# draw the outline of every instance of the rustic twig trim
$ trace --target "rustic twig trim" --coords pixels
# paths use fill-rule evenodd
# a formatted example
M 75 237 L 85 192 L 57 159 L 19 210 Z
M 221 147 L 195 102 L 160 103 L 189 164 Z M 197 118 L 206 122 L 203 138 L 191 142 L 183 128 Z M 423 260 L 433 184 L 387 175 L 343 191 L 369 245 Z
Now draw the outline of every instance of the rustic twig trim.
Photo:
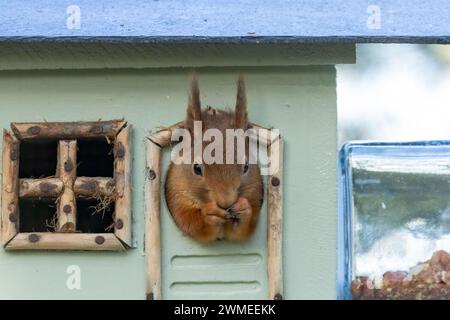
M 179 122 L 171 126 L 158 131 L 151 135 L 146 142 L 146 169 L 147 173 L 145 185 L 146 236 L 145 247 L 147 258 L 147 281 L 146 298 L 152 300 L 159 300 L 162 298 L 161 291 L 161 260 L 160 225 L 160 208 L 161 186 L 161 149 L 171 144 L 172 132 L 177 129 L 182 128 L 184 122 Z
M 166 128 L 160 130 L 152 134 L 148 139 L 153 142 L 159 146 L 163 148 L 171 144 L 172 140 L 171 141 L 173 131 L 177 129 L 183 128 L 184 122 L 179 122 L 175 124 Z M 249 137 L 257 140 L 267 146 L 269 146 L 279 138 L 279 135 L 271 134 L 271 130 L 253 123 L 251 123 L 250 126 L 252 129 L 256 129 L 260 136 L 265 138 L 258 140 L 258 136 L 251 136 Z
M 112 120 L 110 121 L 76 122 L 39 122 L 19 123 L 15 122 L 11 124 L 11 128 L 15 134 L 20 140 L 27 139 L 43 139 L 48 138 L 63 139 L 92 138 L 104 136 L 110 139 L 114 139 L 121 129 L 126 125 L 126 121 L 122 120 Z
M 146 168 L 147 174 L 145 184 L 145 202 L 146 220 L 145 247 L 147 259 L 147 282 L 146 295 L 147 299 L 156 300 L 161 299 L 161 255 L 160 232 L 160 214 L 161 168 L 161 147 L 152 140 L 146 140 Z
M 171 126 L 160 130 L 152 134 L 148 139 L 162 148 L 171 144 L 172 132 L 177 129 L 179 129 L 183 127 L 184 122 L 179 122 Z
M 146 235 L 145 247 L 147 259 L 147 284 L 146 295 L 147 299 L 156 300 L 161 299 L 161 256 L 160 213 L 161 181 L 161 149 L 170 145 L 173 129 L 182 128 L 183 121 L 161 130 L 148 137 L 146 143 L 146 163 L 147 177 L 145 185 Z M 268 216 L 267 232 L 268 236 L 268 257 L 267 261 L 269 294 L 269 299 L 283 299 L 282 249 L 282 230 L 283 226 L 282 213 L 282 186 L 283 164 L 283 142 L 280 136 L 272 134 L 270 130 L 255 124 L 251 124 L 252 128 L 259 130 L 259 142 L 268 148 L 269 159 L 270 163 L 279 162 L 278 171 L 269 177 L 268 200 L 267 212 Z
M 271 175 L 268 180 L 268 216 L 267 237 L 268 257 L 267 262 L 269 295 L 269 299 L 283 299 L 283 279 L 282 256 L 283 215 L 283 202 L 282 198 L 283 192 L 283 141 L 280 137 L 276 143 L 271 144 L 269 151 L 269 160 L 271 164 L 277 162 L 278 171 Z
M 147 138 L 146 145 L 146 170 L 147 174 L 145 184 L 145 201 L 146 221 L 145 248 L 147 259 L 147 275 L 146 298 L 149 300 L 159 300 L 162 298 L 161 289 L 161 261 L 160 208 L 161 186 L 161 149 L 170 145 L 173 131 L 182 127 L 184 122 L 179 122 L 171 126 L 157 131 Z
M 132 246 L 131 231 L 131 209 L 132 187 L 132 157 L 131 153 L 132 137 L 132 132 L 131 125 L 127 125 L 116 137 L 114 147 L 114 174 L 116 199 L 115 206 L 115 227 L 114 232 L 117 237 L 130 247 Z
M 6 249 L 14 250 L 25 249 L 74 250 L 123 250 L 131 245 L 131 164 L 132 160 L 131 149 L 131 128 L 124 120 L 113 120 L 112 121 L 80 122 L 11 123 L 11 127 L 14 132 L 15 136 L 5 131 L 3 147 L 3 173 L 1 226 L 2 230 L 2 241 Z M 57 171 L 57 176 L 38 179 L 19 179 L 19 148 L 21 140 L 50 138 L 58 140 Z M 77 138 L 104 138 L 115 143 L 114 152 L 115 156 L 114 171 L 114 178 L 104 177 L 76 177 L 77 159 Z M 56 229 L 56 233 L 19 233 L 19 198 L 41 198 L 48 197 L 57 198 L 57 212 L 53 220 L 47 223 Z M 117 200 L 114 215 L 114 233 L 99 234 L 77 233 L 77 215 L 76 196 L 85 197 L 90 197 L 100 200 L 102 208 Z
M 116 251 L 123 251 L 125 249 L 120 240 L 112 233 L 91 234 L 81 233 L 56 233 L 44 232 L 42 233 L 19 233 L 6 245 L 5 249 L 10 250 L 21 250 L 25 249 L 30 250 L 83 250 Z
M 101 197 L 113 197 L 115 189 L 115 183 L 113 178 L 103 177 L 77 177 L 74 184 L 74 191 L 77 196 L 94 197 L 100 196 Z
M 63 183 L 61 179 L 57 178 L 28 179 L 20 179 L 19 182 L 20 187 L 19 192 L 19 198 L 28 198 L 51 197 L 58 197 L 62 193 L 63 189 Z
M 76 226 L 77 212 L 75 195 L 73 187 L 76 177 L 77 151 L 77 140 L 60 140 L 58 148 L 58 164 L 57 169 L 58 175 L 63 184 L 63 192 L 58 199 L 57 220 L 57 232 L 76 232 Z
M 19 187 L 19 143 L 17 139 L 5 130 L 3 134 L 3 154 L 2 159 L 3 171 L 2 194 L 2 212 L 1 216 L 2 242 L 3 245 L 7 244 L 19 231 L 19 207 L 18 203 Z
M 53 178 L 31 179 L 28 178 L 24 179 L 19 179 L 19 197 L 22 198 L 58 197 L 63 191 L 63 181 L 59 178 Z M 105 177 L 77 177 L 74 183 L 73 190 L 77 196 L 95 197 L 97 196 L 114 197 L 115 183 L 113 178 Z

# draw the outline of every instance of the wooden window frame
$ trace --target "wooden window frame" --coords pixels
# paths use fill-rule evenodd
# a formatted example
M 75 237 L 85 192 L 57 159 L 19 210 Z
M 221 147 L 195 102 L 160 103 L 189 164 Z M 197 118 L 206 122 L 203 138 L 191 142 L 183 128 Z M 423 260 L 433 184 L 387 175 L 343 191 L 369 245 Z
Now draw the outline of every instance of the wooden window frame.
M 12 134 L 4 129 L 3 140 L 3 171 L 1 217 L 1 237 L 3 246 L 7 250 L 99 250 L 121 251 L 131 247 L 131 172 L 132 167 L 131 144 L 132 129 L 130 124 L 123 120 L 113 120 L 109 121 L 83 122 L 51 122 L 29 123 L 11 123 Z M 22 140 L 53 139 L 58 140 L 58 145 L 56 177 L 52 177 L 39 179 L 19 178 L 20 144 Z M 76 199 L 77 195 L 88 196 L 95 194 L 105 196 L 114 196 L 115 205 L 114 218 L 114 233 L 76 233 Z M 77 138 L 97 138 L 101 137 L 114 142 L 114 172 L 113 177 L 76 177 L 77 158 Z M 19 198 L 34 198 L 47 196 L 58 197 L 56 214 L 57 218 L 56 232 L 19 232 Z
M 171 143 L 172 131 L 181 128 L 183 121 L 154 133 L 146 139 L 146 170 L 145 195 L 146 230 L 145 235 L 146 267 L 146 300 L 162 300 L 161 289 L 161 256 L 160 215 L 161 193 L 161 152 L 163 148 L 168 147 Z M 274 137 L 268 132 L 271 131 L 256 124 L 250 124 L 253 128 L 265 131 L 262 136 L 269 137 L 266 145 L 269 157 L 269 163 L 278 162 L 278 171 L 268 177 L 267 200 L 267 247 L 268 299 L 279 300 L 283 299 L 283 273 L 282 250 L 283 216 L 283 188 L 283 141 L 280 135 Z

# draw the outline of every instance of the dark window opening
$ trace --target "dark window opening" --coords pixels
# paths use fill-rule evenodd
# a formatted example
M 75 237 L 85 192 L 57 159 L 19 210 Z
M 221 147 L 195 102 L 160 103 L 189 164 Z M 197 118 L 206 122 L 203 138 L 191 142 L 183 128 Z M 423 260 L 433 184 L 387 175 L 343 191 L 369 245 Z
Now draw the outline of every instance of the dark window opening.
M 107 139 L 103 138 L 101 139 L 80 139 L 77 141 L 78 145 L 77 158 L 78 165 L 77 170 L 77 176 L 98 177 L 113 177 L 114 167 L 114 163 L 113 144 L 108 143 Z
M 77 231 L 84 233 L 114 233 L 114 222 L 113 218 L 114 208 L 114 203 L 105 203 L 105 201 L 95 199 L 91 198 L 78 198 L 76 202 L 77 206 Z
M 56 199 L 50 198 L 34 198 L 36 199 L 21 198 L 19 201 L 20 218 L 19 223 L 19 228 L 20 232 L 54 232 L 57 223 L 56 206 Z
M 52 176 L 56 175 L 57 157 L 57 140 L 25 140 L 20 143 L 19 172 L 19 178 L 40 178 Z

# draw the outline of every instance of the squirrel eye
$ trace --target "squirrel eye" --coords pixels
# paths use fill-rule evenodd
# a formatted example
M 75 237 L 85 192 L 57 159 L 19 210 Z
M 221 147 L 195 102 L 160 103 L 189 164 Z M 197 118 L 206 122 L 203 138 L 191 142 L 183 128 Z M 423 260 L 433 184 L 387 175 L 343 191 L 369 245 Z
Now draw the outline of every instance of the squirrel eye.
M 247 161 L 244 165 L 243 173 L 246 174 L 247 173 L 249 169 L 249 165 Z
M 201 176 L 202 174 L 202 169 L 200 165 L 200 164 L 195 163 L 193 166 L 193 170 L 195 174 Z

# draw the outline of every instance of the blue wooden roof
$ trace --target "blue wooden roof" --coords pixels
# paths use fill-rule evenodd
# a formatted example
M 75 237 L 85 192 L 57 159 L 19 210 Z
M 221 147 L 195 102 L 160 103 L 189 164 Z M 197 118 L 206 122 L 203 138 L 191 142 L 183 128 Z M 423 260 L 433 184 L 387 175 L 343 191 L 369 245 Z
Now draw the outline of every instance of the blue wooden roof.
M 0 0 L 0 41 L 78 41 L 185 42 L 377 42 L 405 42 L 450 43 L 450 1 L 446 0 L 372 0 L 189 0 L 120 0 L 116 1 L 98 0 L 36 0 L 27 2 L 15 0 Z M 66 22 L 68 17 L 67 8 L 71 5 L 77 5 L 80 9 L 81 24 L 79 29 L 68 29 Z M 380 10 L 379 28 L 368 27 L 367 21 L 374 12 L 368 5 L 377 5 Z

